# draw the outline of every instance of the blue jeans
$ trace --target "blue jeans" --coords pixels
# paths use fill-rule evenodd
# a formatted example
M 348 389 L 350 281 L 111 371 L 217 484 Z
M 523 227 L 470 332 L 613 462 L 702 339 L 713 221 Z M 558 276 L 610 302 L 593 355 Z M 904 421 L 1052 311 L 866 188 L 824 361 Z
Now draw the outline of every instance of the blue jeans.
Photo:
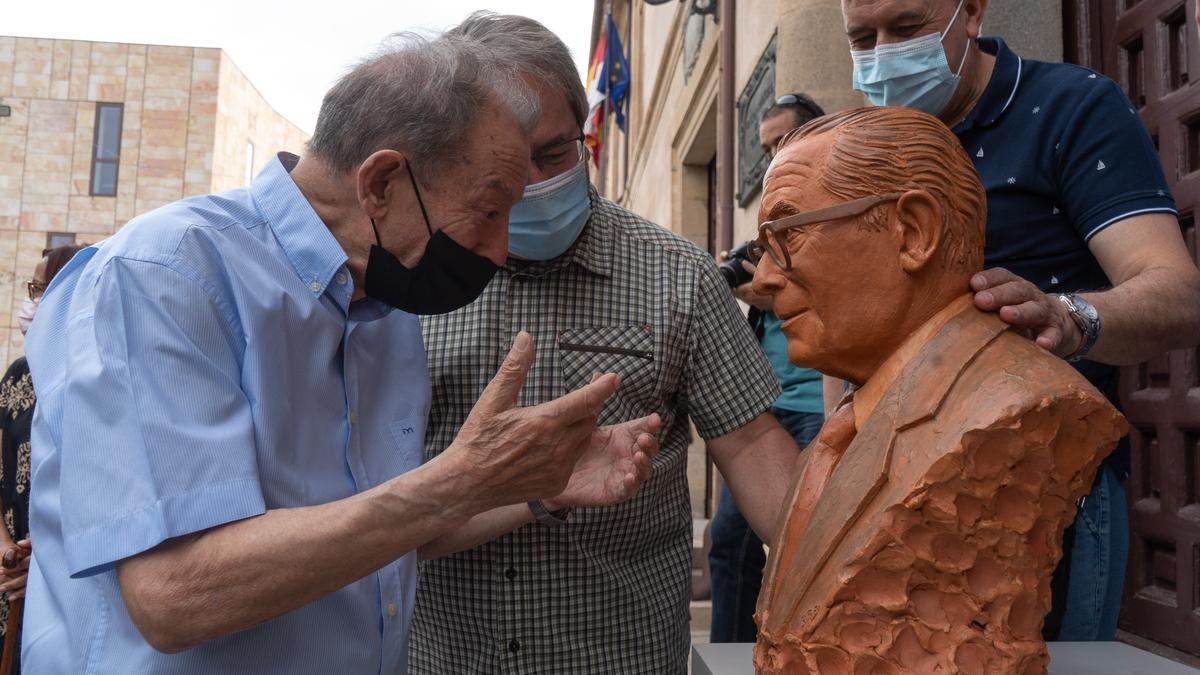
M 1046 638 L 1064 641 L 1110 641 L 1114 639 L 1123 591 L 1129 543 L 1129 523 L 1123 482 L 1110 466 L 1104 465 L 1100 470 L 1090 493 L 1079 510 L 1075 522 L 1064 535 L 1064 548 L 1070 547 L 1070 556 L 1055 573 L 1055 606 L 1047 620 Z
M 738 509 L 727 486 L 723 484 L 717 511 L 711 523 L 712 548 L 709 555 L 712 602 L 711 642 L 755 642 L 757 633 L 753 617 L 761 585 L 765 558 L 763 543 L 750 527 Z M 823 423 L 823 415 L 819 413 L 801 413 L 772 408 L 772 413 L 803 449 L 816 435 Z

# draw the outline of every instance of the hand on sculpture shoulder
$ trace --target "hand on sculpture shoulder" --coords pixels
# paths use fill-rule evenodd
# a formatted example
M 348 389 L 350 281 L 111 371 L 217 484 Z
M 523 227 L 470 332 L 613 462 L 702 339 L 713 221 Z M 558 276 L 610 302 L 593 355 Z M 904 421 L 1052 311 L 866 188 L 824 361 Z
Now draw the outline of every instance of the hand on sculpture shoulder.
M 565 488 L 579 458 L 589 447 L 599 413 L 605 402 L 617 389 L 619 378 L 610 374 L 597 377 L 588 385 L 566 395 L 539 405 L 522 408 L 516 406 L 518 394 L 535 357 L 532 338 L 521 331 L 497 373 L 473 408 L 454 441 L 442 456 L 457 462 L 470 481 L 471 497 L 480 501 L 480 510 L 538 499 L 557 494 Z
M 650 476 L 652 461 L 660 448 L 656 436 L 662 424 L 657 413 L 615 425 L 600 427 L 593 432 L 587 449 L 576 464 L 565 490 L 548 502 L 548 508 L 602 506 L 618 503 L 634 496 L 641 485 Z
M 973 276 L 970 283 L 975 293 L 975 306 L 982 310 L 996 312 L 999 317 L 1043 348 L 1061 357 L 1072 355 L 1082 345 L 1083 335 L 1063 304 L 1056 298 L 1043 292 L 1032 283 L 1003 268 L 991 268 Z

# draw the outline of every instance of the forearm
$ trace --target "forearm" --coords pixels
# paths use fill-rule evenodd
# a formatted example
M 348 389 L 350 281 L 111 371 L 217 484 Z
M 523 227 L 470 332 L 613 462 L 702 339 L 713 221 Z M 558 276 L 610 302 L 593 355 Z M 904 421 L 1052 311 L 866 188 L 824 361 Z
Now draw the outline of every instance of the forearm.
M 418 553 L 422 560 L 433 559 L 476 547 L 514 530 L 534 520 L 528 505 L 520 504 L 501 507 L 476 515 L 462 525 L 420 547 Z
M 727 483 L 740 511 L 756 534 L 765 542 L 773 541 L 779 514 L 785 503 L 794 477 L 794 469 L 801 450 L 789 434 L 768 413 L 746 426 L 756 428 L 731 434 L 711 441 L 709 445 L 714 461 Z
M 151 644 L 162 651 L 177 651 L 260 624 L 313 601 L 363 577 L 468 521 L 481 507 L 462 495 L 473 493 L 464 480 L 437 460 L 375 488 L 339 501 L 312 507 L 272 510 L 260 516 L 222 525 L 192 536 L 170 541 L 152 550 L 119 563 L 117 569 L 123 598 L 135 624 Z
M 1200 274 L 1165 267 L 1145 269 L 1135 276 L 1107 291 L 1079 294 L 1095 306 L 1101 319 L 1101 331 L 1096 343 L 1086 357 L 1090 360 L 1116 365 L 1129 365 L 1139 363 L 1169 350 L 1194 346 L 1200 334 Z

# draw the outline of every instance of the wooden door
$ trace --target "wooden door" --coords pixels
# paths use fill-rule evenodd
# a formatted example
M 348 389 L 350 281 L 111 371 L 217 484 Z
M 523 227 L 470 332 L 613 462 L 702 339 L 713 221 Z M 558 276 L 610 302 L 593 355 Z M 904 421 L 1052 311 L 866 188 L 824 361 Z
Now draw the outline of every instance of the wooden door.
M 1120 625 L 1122 629 L 1200 656 L 1200 377 L 1198 349 L 1175 351 L 1122 372 L 1122 402 L 1132 427 L 1133 472 L 1128 485 L 1131 525 L 1130 558 Z M 1180 225 L 1193 259 L 1199 259 L 1194 217 L 1200 198 L 1200 62 L 1200 42 L 1196 31 L 1194 0 L 1064 0 L 1065 59 L 1099 70 L 1120 83 L 1137 107 L 1158 148 L 1165 173 L 1181 212 Z

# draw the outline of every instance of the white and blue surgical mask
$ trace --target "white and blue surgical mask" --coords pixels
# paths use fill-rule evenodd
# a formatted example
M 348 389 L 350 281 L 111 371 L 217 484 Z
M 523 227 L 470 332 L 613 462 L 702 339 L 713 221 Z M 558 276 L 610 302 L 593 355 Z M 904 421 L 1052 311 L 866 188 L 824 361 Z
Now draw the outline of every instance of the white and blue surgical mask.
M 33 299 L 27 298 L 23 299 L 20 309 L 17 316 L 18 327 L 23 335 L 27 334 L 34 318 L 42 296 Z
M 549 260 L 557 257 L 569 249 L 581 233 L 591 213 L 588 185 L 587 161 L 585 156 L 573 168 L 557 176 L 526 187 L 523 198 L 512 207 L 509 217 L 509 232 L 508 251 L 510 256 L 537 261 Z
M 965 0 L 961 0 L 942 34 L 934 33 L 902 42 L 881 45 L 869 50 L 850 50 L 853 61 L 853 88 L 865 94 L 873 104 L 906 107 L 937 115 L 943 111 L 956 90 L 969 48 L 964 49 L 963 57 L 956 71 L 951 71 L 942 42 L 960 13 Z

